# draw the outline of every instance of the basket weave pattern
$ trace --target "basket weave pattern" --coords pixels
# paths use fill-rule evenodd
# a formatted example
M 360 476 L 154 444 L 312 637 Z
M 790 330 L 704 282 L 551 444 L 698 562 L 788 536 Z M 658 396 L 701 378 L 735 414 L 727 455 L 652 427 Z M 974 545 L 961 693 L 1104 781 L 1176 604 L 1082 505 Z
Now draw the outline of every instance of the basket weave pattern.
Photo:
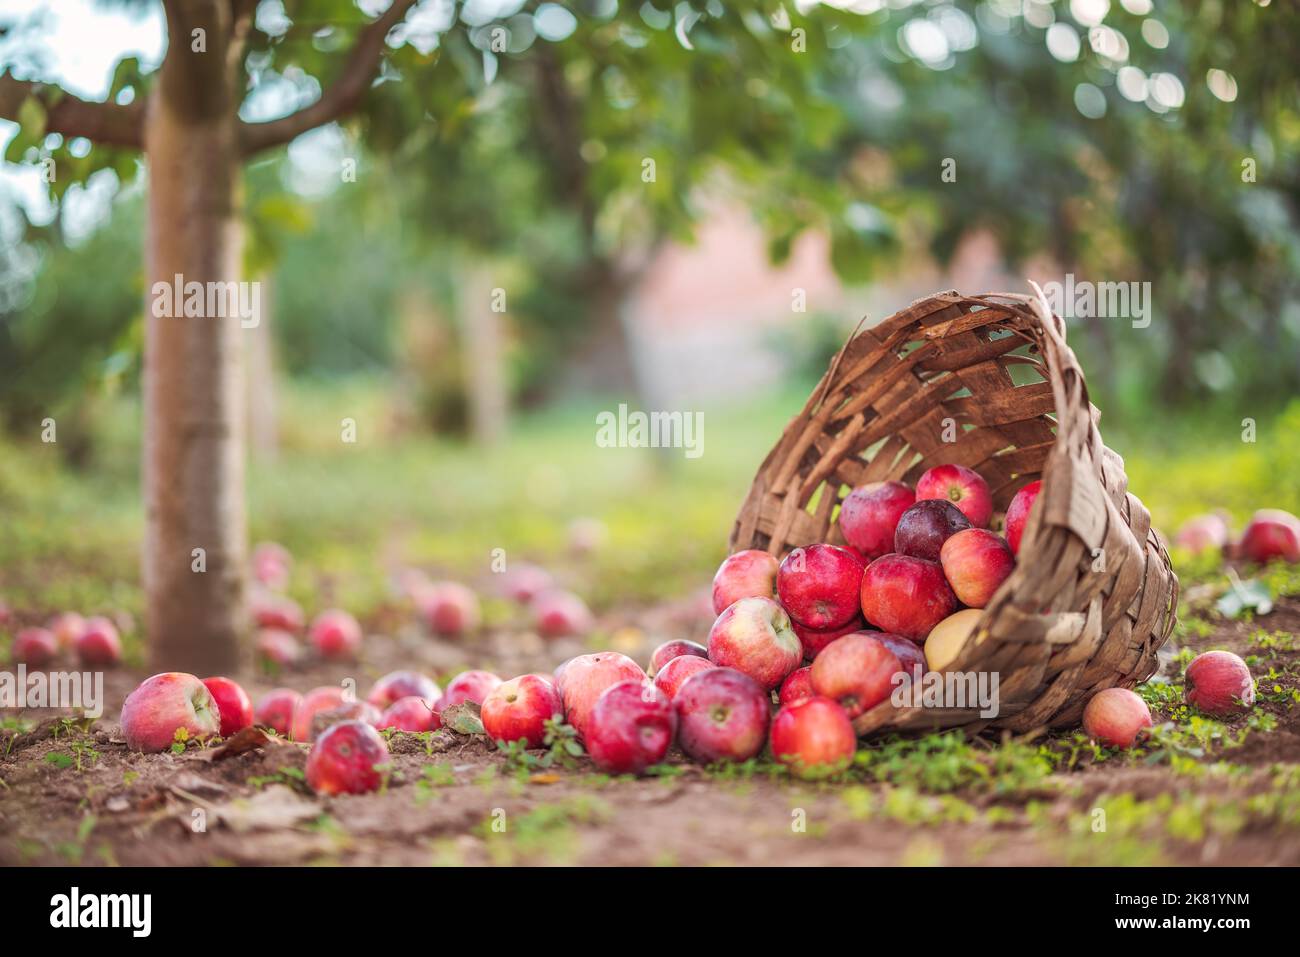
M 1009 294 L 966 296 L 946 291 L 918 301 L 878 325 L 855 333 L 835 357 L 814 392 L 761 465 L 732 530 L 730 551 L 759 547 L 780 558 L 794 548 L 820 541 L 843 543 L 837 524 L 838 504 L 851 488 L 871 481 L 900 480 L 912 485 L 931 466 L 954 463 L 973 468 L 989 482 L 996 516 L 1024 484 L 1042 477 L 1042 488 L 1025 529 L 1015 569 L 984 610 L 974 634 L 950 670 L 998 673 L 1001 711 L 992 721 L 980 717 L 978 708 L 897 708 L 888 700 L 856 719 L 857 731 L 998 727 L 1016 731 L 1077 725 L 1090 694 L 1111 686 L 1130 687 L 1155 673 L 1158 649 L 1174 627 L 1178 582 L 1144 505 L 1128 491 L 1122 458 L 1103 444 L 1078 361 L 1065 342 L 1065 324 L 1038 298 Z

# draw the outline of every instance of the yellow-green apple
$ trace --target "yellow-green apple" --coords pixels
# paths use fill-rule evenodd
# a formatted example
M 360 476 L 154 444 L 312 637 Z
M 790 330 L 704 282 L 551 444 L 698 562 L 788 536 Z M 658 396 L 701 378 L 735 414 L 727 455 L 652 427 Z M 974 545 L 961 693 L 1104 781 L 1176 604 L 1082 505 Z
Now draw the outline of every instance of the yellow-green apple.
M 80 661 L 87 666 L 110 666 L 120 662 L 122 652 L 120 640 L 117 629 L 109 619 L 99 616 L 86 618 L 83 630 L 76 639 L 75 646 Z
M 219 734 L 220 718 L 216 702 L 202 681 L 192 674 L 169 672 L 155 675 L 147 679 L 127 696 L 121 714 L 121 723 L 124 737 L 129 748 L 136 751 L 159 752 L 170 747 L 178 730 L 184 729 L 189 736 L 199 738 Z
M 866 562 L 893 551 L 896 527 L 903 513 L 916 502 L 916 495 L 910 487 L 898 480 L 867 484 L 854 489 L 843 499 L 838 518 L 839 528 L 846 542 L 860 553 Z
M 434 708 L 435 703 L 432 699 L 415 695 L 401 697 L 389 704 L 380 717 L 375 726 L 381 729 L 392 729 L 406 732 L 419 733 L 436 730 L 442 726 L 440 715 Z
M 351 720 L 338 723 L 326 730 L 313 744 L 306 763 L 306 781 L 315 792 L 323 794 L 364 793 L 377 790 L 381 787 L 390 757 L 386 742 L 373 726 L 362 721 Z
M 858 595 L 865 566 L 858 554 L 841 547 L 824 544 L 816 544 L 794 549 L 780 564 L 777 577 L 777 591 L 781 604 L 791 617 L 808 627 L 820 630 L 832 629 L 850 623 L 859 611 Z
M 749 597 L 773 597 L 775 593 L 778 565 L 777 559 L 766 551 L 755 549 L 737 551 L 723 561 L 715 574 L 712 585 L 712 598 L 714 614 L 719 614 L 736 601 Z
M 717 618 L 708 635 L 708 652 L 710 660 L 718 665 L 736 669 L 748 675 L 769 691 L 778 687 L 787 675 L 801 664 L 803 657 L 802 645 L 790 625 L 790 618 L 778 603 L 771 598 L 751 597 L 739 600 L 730 606 Z
M 864 630 L 868 627 L 860 612 L 847 623 L 836 628 L 821 630 L 807 627 L 792 618 L 791 627 L 802 644 L 804 660 L 814 660 L 827 645 L 845 635 Z
M 843 707 L 831 699 L 814 695 L 780 708 L 771 724 L 771 749 L 776 761 L 790 768 L 796 776 L 806 779 L 817 779 L 841 772 L 851 764 L 856 750 L 856 735 L 849 716 Z
M 695 760 L 704 762 L 725 761 L 743 762 L 760 753 L 766 739 L 770 718 L 770 694 L 748 675 L 727 666 L 702 670 L 687 680 L 678 691 L 673 703 L 678 717 L 679 742 L 683 750 Z
M 228 677 L 212 677 L 202 680 L 217 705 L 220 721 L 220 734 L 224 737 L 229 737 L 244 729 L 252 726 L 254 719 L 254 710 L 252 702 L 245 690 L 237 683 Z
M 85 619 L 79 614 L 75 612 L 63 612 L 54 616 L 47 624 L 47 628 L 55 637 L 60 649 L 71 651 L 75 648 L 76 642 L 85 628 Z
M 1290 563 L 1300 562 L 1300 519 L 1288 512 L 1278 509 L 1262 509 L 1255 512 L 1244 529 L 1236 550 L 1239 557 L 1249 562 L 1264 563 L 1277 559 Z
M 965 605 L 976 608 L 984 608 L 1002 583 L 1013 571 L 1015 560 L 1010 548 L 1002 537 L 984 528 L 971 528 L 957 532 L 945 541 L 940 551 L 940 561 L 944 575 L 957 598 Z
M 893 675 L 902 669 L 900 659 L 871 633 L 859 632 L 838 639 L 827 646 L 813 662 L 810 678 L 814 694 L 836 701 L 852 719 L 890 697 L 893 687 Z
M 576 731 L 580 738 L 585 738 L 589 717 L 600 695 L 609 687 L 622 681 L 630 680 L 643 681 L 647 676 L 639 665 L 629 657 L 617 652 L 599 652 L 578 656 L 566 662 L 555 672 L 556 686 L 561 696 L 567 721 Z
M 811 683 L 812 666 L 803 666 L 790 673 L 783 682 L 778 693 L 778 697 L 780 705 L 788 705 L 805 699 L 814 696 Z
M 1008 544 L 1013 554 L 1018 555 L 1022 537 L 1031 509 L 1041 490 L 1041 480 L 1035 480 L 1022 487 L 1012 499 L 1008 506 L 1005 518 L 1005 531 Z
M 341 707 L 347 699 L 341 686 L 322 686 L 310 690 L 303 696 L 295 710 L 290 729 L 290 737 L 297 741 L 306 742 L 311 740 L 313 722 L 316 714 L 329 711 Z
M 416 596 L 421 612 L 429 629 L 436 634 L 447 637 L 457 637 L 476 630 L 481 622 L 481 611 L 477 595 L 465 585 L 456 582 L 442 581 L 428 586 L 419 590 Z
M 598 699 L 590 715 L 585 743 L 588 752 L 596 766 L 605 772 L 617 774 L 640 774 L 648 767 L 662 761 L 673 741 L 676 729 L 676 715 L 672 701 L 651 682 L 633 680 L 620 682 L 606 689 Z
M 958 531 L 973 527 L 964 513 L 949 501 L 938 499 L 920 500 L 903 513 L 896 529 L 894 553 L 938 563 L 942 546 L 947 539 Z
M 41 668 L 53 661 L 58 654 L 59 646 L 56 638 L 50 630 L 39 627 L 28 627 L 20 630 L 15 637 L 12 648 L 13 659 L 17 663 L 24 663 L 32 667 Z
M 963 512 L 973 527 L 986 528 L 992 515 L 992 501 L 989 486 L 982 476 L 970 468 L 955 464 L 946 464 L 930 468 L 918 480 L 916 488 L 916 501 L 938 499 L 952 503 Z
M 1220 551 L 1226 547 L 1230 540 L 1230 530 L 1224 515 L 1217 513 L 1209 513 L 1192 517 L 1180 527 L 1175 537 L 1175 546 L 1195 554 L 1208 550 Z
M 438 703 L 437 708 L 440 712 L 447 708 L 470 701 L 481 706 L 492 691 L 502 684 L 502 679 L 493 673 L 482 670 L 468 670 L 457 675 L 448 683 L 442 698 Z
M 1149 708 L 1143 699 L 1131 690 L 1112 687 L 1100 691 L 1089 700 L 1084 710 L 1082 722 L 1085 732 L 1090 738 L 1108 746 L 1118 748 L 1132 748 L 1153 724 Z
M 682 684 L 689 678 L 700 671 L 717 666 L 711 660 L 693 655 L 682 655 L 669 661 L 654 675 L 654 684 L 670 699 L 674 699 Z
M 649 674 L 655 675 L 667 664 L 672 660 L 681 656 L 693 656 L 707 659 L 708 653 L 707 648 L 695 642 L 683 639 L 675 639 L 663 643 L 656 647 L 651 656 Z
M 383 714 L 368 702 L 356 700 L 347 700 L 336 707 L 315 712 L 312 718 L 307 740 L 314 741 L 329 728 L 343 721 L 361 721 L 374 727 L 378 727 Z
M 275 590 L 282 590 L 287 586 L 292 566 L 292 557 L 286 548 L 274 542 L 262 542 L 255 547 L 252 554 L 252 564 L 254 580 L 261 586 Z
M 376 681 L 367 696 L 367 700 L 376 707 L 382 709 L 386 708 L 401 698 L 412 696 L 423 698 L 436 703 L 441 696 L 442 691 L 433 679 L 421 673 L 408 670 L 398 670 L 386 674 Z
M 528 604 L 538 595 L 551 589 L 554 584 L 553 576 L 540 566 L 526 563 L 513 564 L 502 574 L 501 591 L 504 596 L 520 604 Z
M 304 624 L 304 618 L 302 610 L 298 603 L 287 597 L 262 591 L 254 594 L 250 602 L 250 608 L 256 627 L 263 629 L 276 629 L 296 634 L 302 631 Z
M 256 643 L 257 656 L 263 663 L 280 667 L 288 667 L 297 663 L 301 656 L 301 647 L 296 639 L 291 633 L 278 629 L 263 629 L 258 632 Z
M 321 613 L 313 620 L 309 632 L 310 639 L 318 654 L 327 659 L 353 659 L 361 645 L 363 637 L 362 629 L 356 619 L 348 612 L 338 609 L 331 609 Z
M 533 674 L 525 674 L 501 683 L 490 692 L 482 703 L 481 718 L 485 731 L 492 740 L 509 742 L 522 740 L 527 748 L 543 747 L 545 734 L 545 724 L 549 719 L 563 719 L 564 707 L 560 695 L 551 680 L 544 676 Z
M 978 645 L 986 635 L 985 631 L 975 632 L 983 613 L 978 609 L 963 609 L 949 616 L 935 626 L 924 640 L 924 654 L 929 670 L 944 671 L 962 652 L 973 634 Z
M 863 614 L 870 623 L 883 631 L 919 641 L 924 640 L 935 625 L 958 609 L 958 602 L 938 563 L 900 554 L 889 554 L 875 560 L 866 570 L 861 584 L 861 601 Z
M 278 734 L 287 737 L 291 734 L 294 715 L 301 704 L 302 697 L 297 691 L 287 688 L 277 688 L 263 696 L 257 704 L 254 714 L 255 724 L 271 728 Z
M 1254 682 L 1248 667 L 1242 659 L 1231 652 L 1216 650 L 1200 654 L 1190 663 L 1185 672 L 1185 697 L 1187 702 L 1207 714 L 1218 717 L 1227 717 L 1248 711 L 1254 704 L 1256 695 Z
M 548 590 L 533 598 L 532 607 L 535 630 L 544 638 L 579 637 L 585 635 L 593 627 L 593 618 L 585 602 L 575 594 L 560 590 Z

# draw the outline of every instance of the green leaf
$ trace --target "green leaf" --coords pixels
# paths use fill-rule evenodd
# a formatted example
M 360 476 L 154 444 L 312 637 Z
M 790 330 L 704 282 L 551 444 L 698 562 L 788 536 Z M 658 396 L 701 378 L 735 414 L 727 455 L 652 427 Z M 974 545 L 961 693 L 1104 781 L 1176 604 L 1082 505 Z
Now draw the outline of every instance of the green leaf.
M 441 715 L 443 726 L 458 733 L 469 735 L 486 733 L 480 717 L 480 710 L 478 705 L 473 702 L 469 701 L 444 709 Z
M 45 757 L 45 761 L 61 769 L 66 769 L 70 767 L 74 764 L 74 759 L 69 755 L 59 752 L 48 752 Z
M 1255 578 L 1242 582 L 1234 582 L 1230 588 L 1216 603 L 1216 608 L 1221 615 L 1228 618 L 1238 618 L 1248 609 L 1260 615 L 1268 614 L 1273 609 L 1273 596 L 1265 583 Z

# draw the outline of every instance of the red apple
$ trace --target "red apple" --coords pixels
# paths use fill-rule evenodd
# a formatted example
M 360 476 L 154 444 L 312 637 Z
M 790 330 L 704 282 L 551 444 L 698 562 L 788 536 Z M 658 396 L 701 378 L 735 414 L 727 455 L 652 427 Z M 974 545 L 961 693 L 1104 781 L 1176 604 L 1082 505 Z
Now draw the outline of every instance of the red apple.
M 459 583 L 443 581 L 424 588 L 417 594 L 417 601 L 428 627 L 433 633 L 447 637 L 457 637 L 476 630 L 481 622 L 481 611 L 477 596 L 471 589 Z
M 291 733 L 294 714 L 301 705 L 302 697 L 297 691 L 286 688 L 279 688 L 265 694 L 259 701 L 254 712 L 254 720 L 256 724 L 270 728 L 280 735 L 288 737 Z
M 393 729 L 406 732 L 419 733 L 436 730 L 442 726 L 440 715 L 434 708 L 435 701 L 426 697 L 413 695 L 400 698 L 390 704 L 383 712 L 376 724 L 379 729 Z
M 253 575 L 258 584 L 274 590 L 282 590 L 287 586 L 292 565 L 292 557 L 286 548 L 274 542 L 262 542 L 255 547 L 252 554 Z
M 220 733 L 222 737 L 229 737 L 246 728 L 252 726 L 254 719 L 254 711 L 252 702 L 248 695 L 240 685 L 228 677 L 212 677 L 202 680 L 216 702 L 220 719 Z
M 552 590 L 538 595 L 533 601 L 532 608 L 536 631 L 545 639 L 585 635 L 593 627 L 593 618 L 586 604 L 576 595 L 566 591 Z
M 590 715 L 599 697 L 608 687 L 626 680 L 645 681 L 645 672 L 628 656 L 615 652 L 600 652 L 592 654 L 581 655 L 569 660 L 556 670 L 556 686 L 562 697 L 567 721 L 584 741 Z
M 107 618 L 96 616 L 85 620 L 85 627 L 75 642 L 76 652 L 82 664 L 89 667 L 114 665 L 121 660 L 121 644 L 116 627 Z
M 761 597 L 772 598 L 775 594 L 778 566 L 777 559 L 766 551 L 750 549 L 736 552 L 725 559 L 715 574 L 712 586 L 712 599 L 715 616 L 737 601 L 748 597 Z
M 1149 708 L 1142 698 L 1130 690 L 1119 688 L 1108 688 L 1099 692 L 1090 699 L 1083 712 L 1083 728 L 1089 737 L 1108 746 L 1118 748 L 1131 748 L 1153 723 Z
M 438 711 L 469 701 L 481 706 L 492 691 L 502 684 L 502 679 L 493 673 L 481 670 L 469 670 L 456 675 L 447 685 L 444 693 L 437 706 Z
M 345 694 L 340 686 L 323 686 L 312 689 L 304 695 L 295 711 L 290 728 L 290 737 L 297 741 L 304 742 L 311 740 L 313 721 L 316 714 L 336 709 L 345 703 Z
M 964 466 L 953 464 L 936 466 L 926 471 L 917 482 L 916 500 L 943 500 L 954 504 L 967 518 L 974 527 L 987 528 L 992 514 L 992 500 L 988 484 L 977 472 Z
M 791 626 L 802 645 L 804 659 L 809 660 L 815 659 L 828 644 L 845 635 L 866 629 L 866 623 L 862 615 L 858 614 L 846 624 L 835 628 L 823 630 L 809 628 L 792 619 Z
M 674 699 L 681 686 L 687 679 L 700 671 L 717 666 L 710 660 L 693 655 L 682 655 L 669 661 L 654 677 L 654 684 L 670 699 Z
M 776 688 L 788 674 L 801 664 L 803 656 L 802 644 L 791 628 L 789 617 L 777 602 L 769 598 L 753 597 L 738 600 L 718 617 L 710 631 L 708 641 L 709 658 L 717 665 L 736 669 L 748 675 L 768 690 Z
M 845 540 L 865 558 L 864 564 L 893 550 L 896 526 L 903 513 L 916 502 L 916 496 L 912 489 L 902 482 L 888 481 L 873 483 L 855 488 L 844 498 L 839 512 L 838 523 Z
M 646 768 L 663 760 L 673 741 L 676 728 L 676 716 L 673 704 L 668 697 L 651 683 L 634 679 L 620 682 L 606 689 L 599 698 L 591 713 L 585 743 L 592 760 L 599 769 L 614 774 L 641 774 Z
M 302 610 L 298 603 L 285 596 L 263 592 L 254 595 L 250 607 L 255 624 L 262 629 L 276 629 L 296 634 L 302 630 L 304 623 L 304 618 Z
M 940 560 L 943 572 L 957 598 L 965 605 L 976 608 L 984 608 L 1005 579 L 1010 576 L 1015 564 L 1014 556 L 1002 537 L 984 528 L 972 528 L 957 532 L 945 541 L 941 549 Z
M 63 612 L 54 616 L 47 624 L 48 630 L 53 633 L 60 648 L 64 650 L 73 650 L 78 639 L 85 629 L 85 619 L 79 614 L 75 612 Z
M 551 589 L 554 583 L 551 574 L 539 566 L 525 563 L 511 565 L 502 575 L 501 589 L 504 596 L 520 604 L 528 604 L 538 595 Z
M 544 745 L 545 722 L 552 719 L 562 719 L 564 711 L 563 702 L 554 684 L 543 675 L 526 674 L 501 683 L 488 694 L 482 704 L 481 716 L 485 731 L 492 740 L 508 742 L 522 740 L 527 748 L 538 748 Z
M 820 630 L 832 629 L 849 623 L 859 611 L 858 597 L 864 566 L 857 555 L 841 547 L 823 544 L 815 544 L 804 548 L 796 548 L 780 564 L 777 577 L 777 590 L 781 604 L 792 618 L 809 627 Z
M 317 652 L 323 657 L 329 659 L 354 659 L 363 639 L 363 632 L 357 620 L 350 613 L 337 609 L 332 609 L 323 612 L 313 620 L 309 633 L 309 637 Z
M 894 551 L 899 554 L 922 559 L 938 563 L 943 543 L 956 532 L 972 527 L 965 514 L 950 502 L 938 499 L 921 500 L 905 511 L 897 526 Z
M 692 641 L 681 639 L 676 639 L 661 644 L 652 653 L 649 672 L 652 675 L 656 674 L 673 659 L 682 656 L 708 657 L 708 650 L 704 646 Z
M 367 696 L 367 701 L 376 707 L 382 709 L 386 708 L 400 699 L 412 696 L 426 699 L 436 703 L 442 695 L 442 691 L 434 680 L 422 673 L 406 670 L 399 670 L 387 674 L 377 680 Z
M 849 716 L 841 706 L 829 698 L 814 696 L 780 708 L 771 724 L 771 750 L 776 760 L 789 767 L 799 777 L 809 779 L 825 777 L 845 770 L 851 763 L 856 750 L 856 735 Z
M 852 719 L 889 698 L 893 688 L 892 678 L 902 667 L 898 657 L 871 633 L 859 632 L 836 640 L 826 647 L 813 663 L 810 679 L 814 694 L 836 701 Z
M 803 666 L 790 673 L 783 682 L 779 690 L 778 697 L 781 705 L 788 705 L 814 696 L 811 681 L 812 666 Z
M 868 568 L 863 578 L 861 593 L 862 610 L 868 622 L 884 631 L 917 641 L 923 641 L 935 625 L 958 609 L 958 600 L 944 577 L 942 567 L 934 562 L 897 554 L 890 554 L 875 560 Z
M 291 633 L 278 629 L 264 629 L 259 631 L 256 641 L 257 655 L 261 661 L 280 667 L 289 667 L 297 663 L 301 656 L 301 648 L 297 640 Z
M 361 721 L 344 721 L 331 727 L 322 734 L 313 745 L 306 762 L 306 781 L 312 789 L 322 794 L 363 793 L 377 790 L 382 786 L 385 767 L 390 760 L 387 746 L 383 738 L 372 726 Z
M 1008 506 L 1005 518 L 1005 528 L 1006 538 L 1013 555 L 1018 555 L 1022 535 L 1032 507 L 1041 489 L 1041 480 L 1035 480 L 1022 487 L 1012 499 Z
M 54 634 L 46 628 L 30 627 L 19 631 L 13 641 L 12 652 L 15 663 L 22 663 L 35 668 L 43 667 L 55 659 L 58 653 L 58 642 Z
M 1185 697 L 1187 702 L 1207 714 L 1218 717 L 1228 717 L 1248 711 L 1255 703 L 1255 685 L 1249 669 L 1243 659 L 1230 652 L 1215 649 L 1197 656 L 1185 670 Z
M 1261 564 L 1277 559 L 1290 563 L 1300 562 L 1300 519 L 1288 512 L 1277 509 L 1263 509 L 1255 512 L 1243 531 L 1237 550 L 1238 556 L 1247 561 Z
M 186 673 L 170 672 L 155 675 L 147 679 L 127 696 L 121 714 L 121 723 L 124 737 L 129 748 L 137 751 L 158 752 L 169 749 L 179 728 L 184 728 L 191 737 L 204 737 L 219 734 L 221 721 L 217 704 L 205 685 L 196 676 Z
M 379 727 L 383 714 L 374 706 L 365 701 L 347 700 L 336 707 L 317 711 L 312 717 L 307 739 L 314 742 L 329 728 L 343 721 L 361 721 L 373 727 Z
M 898 658 L 900 665 L 900 669 L 910 680 L 918 674 L 916 669 L 919 668 L 919 674 L 923 675 L 928 669 L 924 651 L 922 646 L 911 640 L 898 635 L 880 632 L 869 633 L 878 640 Z
M 680 688 L 674 701 L 679 723 L 679 741 L 683 750 L 693 759 L 704 762 L 725 761 L 743 762 L 757 755 L 764 745 L 770 718 L 770 697 L 768 692 L 749 676 L 732 668 L 718 667 L 701 671 L 687 680 Z
M 1216 513 L 1208 513 L 1191 518 L 1180 527 L 1175 537 L 1175 546 L 1195 554 L 1208 550 L 1221 551 L 1230 541 L 1230 529 L 1224 517 Z

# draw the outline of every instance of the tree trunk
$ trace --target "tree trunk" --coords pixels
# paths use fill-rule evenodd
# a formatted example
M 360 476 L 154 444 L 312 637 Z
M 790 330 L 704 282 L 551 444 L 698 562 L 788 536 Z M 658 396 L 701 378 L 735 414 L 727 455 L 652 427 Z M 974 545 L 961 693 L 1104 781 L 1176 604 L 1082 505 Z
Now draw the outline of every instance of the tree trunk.
M 488 269 L 479 268 L 470 270 L 461 292 L 458 308 L 461 324 L 462 365 L 469 416 L 470 436 L 479 445 L 495 445 L 505 430 L 508 401 L 502 346 L 501 314 L 493 309 L 492 295 L 493 281 Z
M 274 461 L 278 454 L 278 429 L 277 425 L 274 344 L 271 323 L 273 311 L 273 283 L 268 274 L 261 278 L 260 321 L 256 327 L 244 330 L 246 346 L 246 366 L 249 442 L 250 451 L 255 461 L 265 463 Z
M 242 233 L 238 212 L 240 171 L 236 121 L 228 86 L 209 72 L 224 62 L 224 51 L 215 48 L 225 34 L 220 23 L 208 32 L 208 53 L 192 53 L 186 46 L 188 35 L 174 35 L 148 107 L 145 134 L 148 181 L 147 275 L 148 291 L 144 361 L 144 426 L 143 477 L 146 517 L 143 575 L 151 665 L 158 670 L 187 670 L 203 676 L 233 671 L 238 661 L 239 639 L 244 623 L 243 589 L 246 541 L 241 325 L 239 318 L 159 316 L 154 284 L 238 282 L 241 272 Z

